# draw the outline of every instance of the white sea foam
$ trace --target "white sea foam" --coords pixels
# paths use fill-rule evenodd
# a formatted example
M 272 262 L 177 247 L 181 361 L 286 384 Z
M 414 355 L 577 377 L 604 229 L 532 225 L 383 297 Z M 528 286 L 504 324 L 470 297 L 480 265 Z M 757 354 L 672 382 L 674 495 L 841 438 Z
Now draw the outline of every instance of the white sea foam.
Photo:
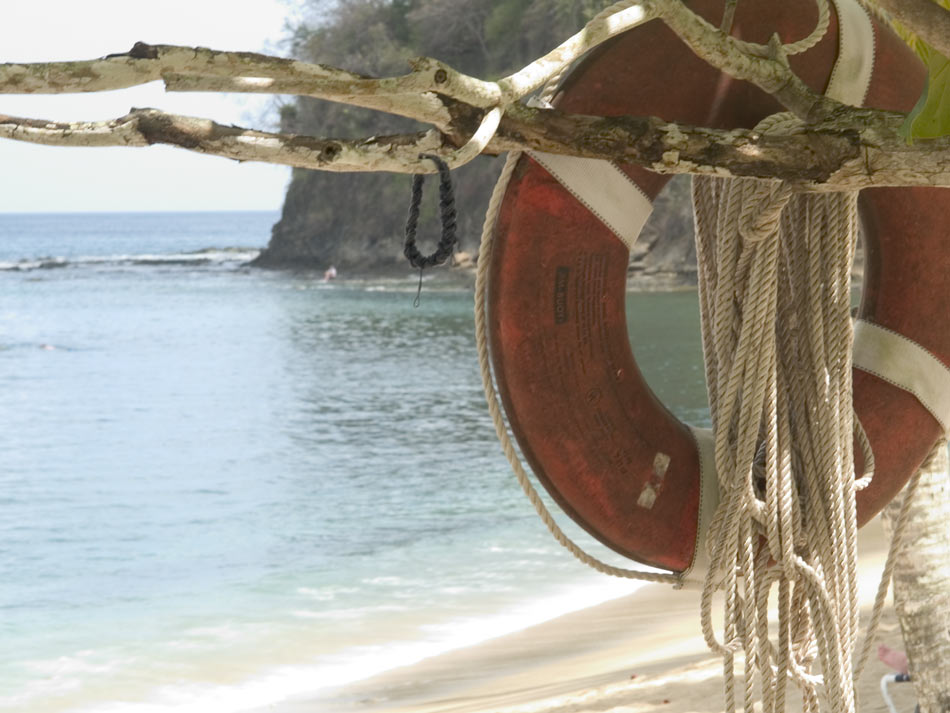
M 424 659 L 493 639 L 635 591 L 643 583 L 620 580 L 597 580 L 595 584 L 572 587 L 541 601 L 526 601 L 503 613 L 446 620 L 437 624 L 423 624 L 415 640 L 377 641 L 309 658 L 301 651 L 302 661 L 299 665 L 263 666 L 258 673 L 238 682 L 218 683 L 196 681 L 156 687 L 139 696 L 106 702 L 99 701 L 68 708 L 69 713 L 230 713 L 266 707 L 290 698 L 304 697 L 357 682 L 394 668 L 411 665 Z M 70 661 L 49 664 L 80 674 L 106 674 L 110 672 L 77 657 Z M 68 686 L 68 679 L 60 679 L 60 686 Z M 199 676 L 201 672 L 191 671 L 189 677 Z M 216 628 L 207 633 L 219 633 Z
M 314 619 L 338 621 L 349 620 L 360 620 L 372 615 L 410 611 L 410 607 L 390 604 L 382 604 L 369 607 L 322 610 L 305 610 L 299 609 L 291 612 L 292 616 L 304 619 Z
M 155 253 L 71 256 L 69 257 L 57 256 L 26 258 L 13 261 L 0 261 L 0 271 L 25 271 L 44 270 L 61 268 L 147 266 L 183 266 L 243 264 L 251 261 L 259 255 L 260 249 L 244 248 L 209 248 L 196 251 L 175 253 Z
M 318 601 L 331 601 L 342 595 L 346 595 L 355 593 L 359 591 L 357 588 L 347 587 L 324 587 L 320 588 L 306 587 L 297 587 L 296 592 L 310 599 Z

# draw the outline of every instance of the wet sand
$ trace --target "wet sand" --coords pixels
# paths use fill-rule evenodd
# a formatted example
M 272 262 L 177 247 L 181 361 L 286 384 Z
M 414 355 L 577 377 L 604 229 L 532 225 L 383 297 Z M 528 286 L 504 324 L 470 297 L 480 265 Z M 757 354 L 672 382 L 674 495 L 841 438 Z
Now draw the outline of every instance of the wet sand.
M 698 590 L 675 591 L 666 586 L 648 585 L 636 593 L 468 648 L 454 651 L 316 696 L 285 701 L 266 710 L 276 713 L 579 713 L 587 711 L 594 713 L 703 713 L 723 710 L 721 661 L 708 651 L 700 633 Z M 861 531 L 860 552 L 862 612 L 869 614 L 887 546 L 878 520 Z M 890 671 L 873 656 L 860 682 L 861 713 L 888 711 L 880 691 L 880 678 Z M 902 648 L 897 621 L 889 605 L 877 640 L 896 648 Z M 911 683 L 889 686 L 896 706 L 901 713 L 913 711 L 915 700 Z M 789 711 L 800 710 L 794 689 L 789 690 Z

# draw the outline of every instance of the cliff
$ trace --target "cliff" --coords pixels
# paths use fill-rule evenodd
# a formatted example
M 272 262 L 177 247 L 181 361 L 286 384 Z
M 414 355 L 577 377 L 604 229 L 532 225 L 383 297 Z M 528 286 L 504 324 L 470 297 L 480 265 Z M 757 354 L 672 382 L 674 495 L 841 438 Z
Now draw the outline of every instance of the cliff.
M 378 76 L 394 76 L 404 72 L 407 58 L 414 55 L 438 57 L 466 73 L 487 78 L 501 76 L 540 55 L 583 26 L 599 5 L 585 0 L 340 0 L 331 4 L 320 0 L 303 0 L 313 13 L 311 21 L 289 28 L 287 42 L 291 55 L 307 61 L 327 62 L 343 68 Z M 324 270 L 334 264 L 341 277 L 380 274 L 405 274 L 410 270 L 401 252 L 411 181 L 410 177 L 385 174 L 338 174 L 296 170 L 289 187 L 280 221 L 274 226 L 270 243 L 254 263 L 261 267 Z M 629 273 L 632 288 L 657 289 L 695 284 L 696 270 L 688 178 L 676 178 L 656 200 L 654 212 L 632 252 Z M 421 126 L 407 120 L 382 119 L 375 112 L 299 97 L 281 107 L 281 131 L 344 138 L 417 130 Z M 503 159 L 481 157 L 454 172 L 459 223 L 460 251 L 475 255 L 488 200 Z M 433 249 L 439 234 L 436 179 L 430 179 L 420 221 L 419 246 L 426 253 Z
M 254 264 L 260 267 L 323 270 L 333 264 L 342 276 L 405 273 L 410 269 L 402 254 L 403 233 L 409 197 L 410 178 L 406 176 L 350 174 L 330 174 L 308 171 L 296 171 L 287 193 L 280 221 L 274 226 L 270 243 Z M 672 287 L 695 284 L 696 262 L 688 178 L 675 178 L 658 198 L 653 213 L 632 252 L 629 270 L 631 287 Z M 483 158 L 454 172 L 459 226 L 460 252 L 477 255 L 479 237 L 488 200 L 502 160 Z M 420 222 L 419 245 L 424 252 L 433 249 L 439 233 L 436 178 L 426 181 L 427 193 Z
M 543 54 L 583 26 L 600 5 L 584 0 L 341 0 L 331 3 L 320 0 L 303 0 L 310 14 L 304 22 L 288 28 L 287 46 L 292 56 L 308 61 L 330 63 L 349 70 L 377 76 L 393 76 L 404 73 L 408 56 L 435 56 L 468 74 L 489 78 L 502 76 Z M 270 243 L 254 264 L 264 267 L 325 270 L 333 264 L 342 276 L 402 272 L 409 271 L 401 251 L 411 180 L 408 176 L 322 173 L 299 170 L 294 173 L 279 222 L 274 227 Z M 673 189 L 674 200 L 660 199 L 656 215 L 633 254 L 631 266 L 635 281 L 689 280 L 695 275 L 687 184 Z M 307 98 L 295 98 L 280 108 L 280 129 L 285 132 L 345 138 L 418 130 L 418 123 L 382 118 L 373 112 Z M 482 157 L 454 172 L 461 252 L 475 254 L 488 199 L 503 160 Z M 439 232 L 435 180 L 430 178 L 420 223 L 419 246 L 424 252 L 433 249 Z M 677 204 L 672 214 L 662 208 L 668 202 Z
M 286 196 L 280 220 L 273 228 L 269 244 L 254 264 L 267 267 L 323 270 L 332 264 L 344 275 L 406 271 L 409 267 L 402 253 L 405 227 L 410 195 L 411 177 L 387 174 L 334 174 L 301 170 L 295 172 Z M 458 220 L 459 251 L 476 253 L 486 205 L 503 160 L 483 157 L 453 172 Z M 421 251 L 428 253 L 434 249 L 440 234 L 438 211 L 438 177 L 427 178 L 419 224 L 418 243 Z

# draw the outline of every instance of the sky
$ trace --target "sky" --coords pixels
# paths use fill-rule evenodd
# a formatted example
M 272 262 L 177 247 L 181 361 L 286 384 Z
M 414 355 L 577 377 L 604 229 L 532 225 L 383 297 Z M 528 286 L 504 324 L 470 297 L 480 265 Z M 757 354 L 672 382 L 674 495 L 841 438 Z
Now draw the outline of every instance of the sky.
M 164 146 L 141 148 L 78 148 L 50 147 L 0 139 L 0 212 L 252 210 L 279 210 L 291 169 L 259 163 L 242 163 Z M 158 3 L 141 0 L 45 0 L 32 2 L 5 2 L 0 30 L 0 62 L 27 62 L 88 59 L 128 51 L 136 41 L 276 53 L 286 19 L 292 15 L 293 0 L 162 0 Z M 268 95 L 165 93 L 160 81 L 113 92 L 25 96 L 0 94 L 0 114 L 63 121 L 112 119 L 126 114 L 131 107 L 153 107 L 180 114 L 199 116 L 251 128 L 273 129 L 274 116 Z

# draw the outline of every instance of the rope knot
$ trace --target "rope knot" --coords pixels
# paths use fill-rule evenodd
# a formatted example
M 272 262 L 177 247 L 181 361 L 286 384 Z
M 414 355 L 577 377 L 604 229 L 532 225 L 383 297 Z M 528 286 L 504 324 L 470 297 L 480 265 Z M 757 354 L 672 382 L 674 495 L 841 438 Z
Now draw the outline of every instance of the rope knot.
M 737 228 L 740 235 L 745 243 L 758 243 L 771 236 L 776 237 L 779 231 L 781 215 L 792 194 L 791 184 L 779 181 L 752 179 L 743 179 L 746 184 L 742 201 L 742 207 Z

